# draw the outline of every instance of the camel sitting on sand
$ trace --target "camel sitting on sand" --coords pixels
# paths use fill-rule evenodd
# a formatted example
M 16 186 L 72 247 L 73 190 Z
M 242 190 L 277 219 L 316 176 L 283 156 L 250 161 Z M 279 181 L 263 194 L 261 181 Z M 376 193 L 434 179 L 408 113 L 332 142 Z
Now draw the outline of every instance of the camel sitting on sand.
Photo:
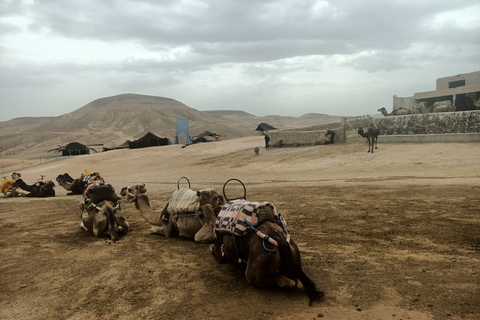
M 82 201 L 80 202 L 79 207 L 82 211 L 82 221 L 80 226 L 88 232 L 93 232 L 95 236 L 99 237 L 110 236 L 112 241 L 118 240 L 120 234 L 126 234 L 129 230 L 129 225 L 120 208 L 121 198 L 116 195 L 113 186 L 104 182 L 103 178 L 97 173 L 89 177 Z
M 425 103 L 417 105 L 413 108 L 423 114 L 428 113 L 448 112 L 452 112 L 456 111 L 456 108 L 449 99 L 444 101 L 438 101 L 434 103 L 434 104 L 427 108 Z
M 394 116 L 403 115 L 414 114 L 414 111 L 410 109 L 404 108 L 406 107 L 401 107 L 392 111 L 391 113 L 388 113 L 385 107 L 383 107 L 377 110 L 385 116 Z
M 77 179 L 73 179 L 68 173 L 63 173 L 65 174 L 59 175 L 57 176 L 56 180 L 65 190 L 70 191 L 66 194 L 69 195 L 83 194 L 85 190 L 87 182 L 91 175 L 96 174 L 94 173 L 84 173 L 80 175 Z
M 0 192 L 4 194 L 6 198 L 7 197 L 17 197 L 25 195 L 23 194 L 25 193 L 21 192 L 19 187 L 13 185 L 17 179 L 18 180 L 21 176 L 22 175 L 20 173 L 15 172 L 11 174 L 11 179 L 7 179 L 5 176 L 4 179 L 0 185 Z
M 286 230 L 285 222 L 272 204 L 268 202 L 253 202 L 241 199 L 228 201 L 217 215 L 215 226 L 216 237 L 215 243 L 210 246 L 215 258 L 219 263 L 226 262 L 241 265 L 245 271 L 245 276 L 250 284 L 257 286 L 266 286 L 275 285 L 288 288 L 303 288 L 309 299 L 310 306 L 314 300 L 318 300 L 324 295 L 322 291 L 317 290 L 315 283 L 303 272 L 301 263 L 300 252 L 296 244 Z
M 55 184 L 50 180 L 45 180 L 41 179 L 36 181 L 34 184 L 30 185 L 26 184 L 22 179 L 18 179 L 13 183 L 13 187 L 16 187 L 28 192 L 25 197 L 51 197 L 55 196 L 55 189 L 54 191 Z
M 181 188 L 175 191 L 165 206 L 161 211 L 157 211 L 152 208 L 150 204 L 149 198 L 146 194 L 145 184 L 138 184 L 133 186 L 123 188 L 121 192 L 122 196 L 127 197 L 127 201 L 134 202 L 136 207 L 147 222 L 153 225 L 152 232 L 157 233 L 166 237 L 171 237 L 176 235 L 192 239 L 198 242 L 205 243 L 210 243 L 214 241 L 215 212 L 219 212 L 224 202 L 223 197 L 215 190 L 210 188 L 194 191 L 188 188 Z

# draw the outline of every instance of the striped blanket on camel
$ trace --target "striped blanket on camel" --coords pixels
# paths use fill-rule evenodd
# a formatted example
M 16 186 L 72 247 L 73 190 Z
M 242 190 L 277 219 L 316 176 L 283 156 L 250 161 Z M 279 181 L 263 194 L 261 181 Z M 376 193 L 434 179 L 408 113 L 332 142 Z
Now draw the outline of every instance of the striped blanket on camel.
M 234 234 L 240 236 L 247 234 L 247 232 L 251 230 L 248 224 L 244 222 L 244 220 L 248 221 L 254 227 L 264 220 L 278 220 L 279 218 L 277 211 L 274 205 L 268 202 L 253 202 L 241 199 L 229 201 L 223 206 L 217 217 L 216 222 L 215 230 L 221 232 Z
M 174 191 L 171 197 L 167 206 L 167 212 L 173 215 L 173 216 L 177 216 L 181 214 L 190 213 L 197 213 L 200 209 L 200 205 L 199 198 L 197 195 L 197 191 L 192 190 L 187 188 L 182 188 Z M 211 188 L 207 188 L 199 191 L 208 190 L 214 190 Z

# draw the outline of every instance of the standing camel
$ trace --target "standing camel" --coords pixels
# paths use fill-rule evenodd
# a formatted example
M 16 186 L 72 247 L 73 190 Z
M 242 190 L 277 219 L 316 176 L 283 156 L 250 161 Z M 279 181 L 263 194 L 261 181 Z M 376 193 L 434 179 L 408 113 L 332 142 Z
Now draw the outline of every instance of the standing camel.
M 365 133 L 362 127 L 358 127 L 358 134 L 363 137 L 367 139 L 369 144 L 369 148 L 368 152 L 374 153 L 374 146 L 375 144 L 375 149 L 377 149 L 377 145 L 378 135 L 380 134 L 380 130 L 377 128 L 373 126 L 371 126 Z

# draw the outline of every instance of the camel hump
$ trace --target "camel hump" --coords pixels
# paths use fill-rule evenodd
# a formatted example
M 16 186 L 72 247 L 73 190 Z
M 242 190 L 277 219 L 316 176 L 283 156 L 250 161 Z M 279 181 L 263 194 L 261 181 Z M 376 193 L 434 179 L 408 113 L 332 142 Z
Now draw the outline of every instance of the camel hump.
M 170 200 L 167 207 L 167 211 L 172 214 L 175 215 L 182 213 L 194 213 L 200 210 L 200 205 L 199 198 L 196 191 L 186 188 L 182 188 L 174 191 L 171 196 Z

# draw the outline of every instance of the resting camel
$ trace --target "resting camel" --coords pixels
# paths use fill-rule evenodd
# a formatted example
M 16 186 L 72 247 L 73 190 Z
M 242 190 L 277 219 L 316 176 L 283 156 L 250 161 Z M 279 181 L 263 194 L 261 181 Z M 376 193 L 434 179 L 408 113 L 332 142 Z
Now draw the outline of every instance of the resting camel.
M 216 241 L 210 246 L 215 258 L 219 263 L 228 262 L 232 264 L 238 263 L 244 268 L 247 281 L 252 285 L 259 286 L 277 285 L 281 287 L 292 287 L 303 288 L 309 299 L 310 307 L 314 300 L 318 300 L 325 294 L 317 289 L 315 283 L 302 271 L 300 252 L 295 242 L 291 239 L 282 223 L 280 218 L 277 214 L 277 219 L 270 218 L 263 220 L 259 219 L 258 224 L 239 235 L 234 231 L 230 232 L 221 227 L 225 225 L 221 218 L 224 209 L 232 203 L 228 202 L 222 209 L 216 221 Z M 231 222 L 232 217 L 239 214 L 235 212 L 228 218 Z M 231 230 L 239 230 L 234 226 Z
M 214 241 L 214 236 L 215 212 L 218 212 L 223 204 L 223 197 L 218 194 L 214 189 L 204 189 L 199 191 L 195 191 L 185 188 L 178 189 L 172 195 L 170 200 L 161 211 L 156 211 L 150 206 L 150 202 L 146 192 L 145 184 L 140 184 L 129 187 L 122 188 L 121 196 L 127 197 L 127 201 L 134 202 L 136 207 L 147 222 L 153 225 L 152 232 L 157 233 L 166 237 L 171 237 L 176 235 L 188 238 L 193 239 L 197 242 L 206 243 L 210 243 Z M 182 194 L 187 195 L 193 200 L 188 209 L 182 208 L 182 204 L 176 201 L 176 196 Z
M 23 194 L 18 187 L 13 186 L 16 180 L 20 178 L 21 177 L 21 173 L 13 172 L 11 176 L 12 179 L 7 179 L 5 176 L 4 179 L 0 185 L 0 192 L 1 192 L 7 197 L 15 197 L 24 196 L 24 192 Z
M 93 174 L 89 173 L 86 173 L 82 174 L 79 178 L 75 179 L 74 179 L 67 173 L 65 173 L 62 175 L 57 176 L 56 180 L 62 187 L 68 191 L 67 195 L 83 194 L 85 190 L 86 184 L 86 180 Z
M 30 192 L 25 197 L 51 197 L 55 196 L 55 189 L 54 191 L 55 184 L 50 180 L 40 180 L 35 183 L 31 185 L 27 185 L 22 179 L 17 179 L 13 184 L 14 187 L 17 187 L 25 191 Z
M 378 135 L 380 134 L 380 130 L 377 128 L 373 126 L 372 126 L 366 131 L 368 132 L 364 132 L 363 128 L 361 127 L 358 128 L 358 134 L 363 137 L 367 139 L 369 144 L 369 148 L 368 152 L 374 153 L 374 146 L 375 144 L 375 149 L 377 149 L 377 145 Z
M 424 113 L 422 114 L 429 113 L 448 112 L 452 112 L 456 111 L 456 108 L 449 99 L 445 101 L 438 101 L 434 103 L 434 104 L 427 108 L 425 103 L 417 105 L 413 108 L 419 111 L 419 113 Z
M 119 239 L 119 234 L 126 234 L 129 230 L 129 225 L 120 208 L 121 198 L 116 195 L 113 186 L 104 182 L 100 175 L 96 174 L 91 176 L 88 181 L 88 185 L 85 190 L 83 199 L 79 206 L 82 210 L 82 221 L 80 226 L 88 232 L 93 232 L 95 236 L 100 237 L 110 236 L 111 240 L 115 241 Z
M 474 106 L 477 110 L 480 110 L 480 97 L 477 101 L 476 94 L 477 93 L 469 93 L 465 95 L 465 97 L 470 99 Z
M 398 109 L 393 110 L 391 113 L 388 113 L 385 107 L 383 107 L 377 110 L 377 111 L 381 112 L 384 116 L 392 116 L 403 115 L 414 114 L 414 112 L 413 110 L 402 107 Z

